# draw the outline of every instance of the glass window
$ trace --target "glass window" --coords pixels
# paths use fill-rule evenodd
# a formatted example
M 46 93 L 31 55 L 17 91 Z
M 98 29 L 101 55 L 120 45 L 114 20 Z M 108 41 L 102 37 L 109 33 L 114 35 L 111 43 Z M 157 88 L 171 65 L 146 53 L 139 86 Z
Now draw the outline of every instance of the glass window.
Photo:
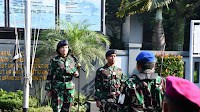
M 0 0 L 0 27 L 5 27 L 5 15 L 4 4 L 4 0 Z
M 60 14 L 59 15 L 61 24 L 63 22 L 69 21 L 67 22 L 81 22 L 85 20 L 86 20 L 86 23 L 91 24 L 92 24 L 89 28 L 89 30 L 94 31 L 101 31 L 101 0 L 60 0 L 59 9 Z M 62 25 L 61 28 L 63 27 Z
M 39 29 L 37 28 L 44 29 L 54 29 L 55 27 L 55 0 L 31 0 L 31 27 L 34 28 Z M 25 24 L 25 0 L 10 0 L 9 2 L 10 20 L 10 27 L 14 27 L 17 26 L 19 28 L 24 28 Z

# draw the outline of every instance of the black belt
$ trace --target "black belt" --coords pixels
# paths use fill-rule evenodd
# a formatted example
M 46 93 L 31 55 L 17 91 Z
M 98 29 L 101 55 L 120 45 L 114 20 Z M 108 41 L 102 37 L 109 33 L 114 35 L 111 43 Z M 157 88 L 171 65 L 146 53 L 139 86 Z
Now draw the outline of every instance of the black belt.
M 68 82 L 72 80 L 72 76 L 71 78 L 67 78 L 57 77 L 55 79 L 62 82 Z

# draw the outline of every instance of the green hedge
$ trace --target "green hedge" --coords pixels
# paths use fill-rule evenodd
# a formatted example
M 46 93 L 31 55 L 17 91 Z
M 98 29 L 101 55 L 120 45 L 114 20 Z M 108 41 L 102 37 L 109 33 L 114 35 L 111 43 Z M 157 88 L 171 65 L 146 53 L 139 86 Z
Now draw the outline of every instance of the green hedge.
M 16 112 L 20 112 L 22 111 L 23 101 L 23 91 L 19 90 L 16 91 L 18 92 L 10 92 L 4 91 L 1 87 L 0 94 L 0 109 L 2 109 L 2 111 L 9 111 Z M 51 108 L 51 104 L 47 105 L 46 104 L 42 105 L 38 105 L 39 101 L 34 97 L 33 96 L 29 96 L 29 112 L 37 112 L 50 111 L 54 111 Z M 88 106 L 86 102 L 87 100 L 85 96 L 80 93 L 79 100 L 79 112 L 86 112 L 88 110 Z M 75 97 L 73 103 L 73 105 L 70 111 L 71 112 L 77 112 L 78 110 L 78 95 L 79 94 L 75 93 Z
M 5 91 L 2 89 L 1 88 L 0 95 L 0 109 L 4 110 L 8 110 L 13 111 L 15 109 L 20 109 L 22 107 L 23 103 L 22 104 L 23 98 L 23 94 L 20 93 L 24 93 L 23 92 L 19 90 L 16 92 L 11 92 L 7 93 L 7 91 Z
M 159 75 L 164 77 L 171 76 L 175 76 L 183 78 L 184 64 L 184 62 L 182 60 L 183 57 L 179 55 L 178 56 L 170 54 L 167 54 L 161 55 L 157 53 L 156 54 L 156 60 L 157 58 L 156 63 L 155 72 L 158 73 L 159 73 Z M 161 67 L 162 57 L 163 59 L 162 71 L 160 75 Z
M 22 106 L 23 105 L 21 100 L 11 99 L 0 99 L 0 109 L 4 110 L 8 110 L 13 111 L 15 109 L 20 109 Z
M 0 109 L 4 110 L 13 111 L 20 110 L 22 108 L 23 104 L 23 91 L 19 90 L 16 91 L 18 92 L 10 92 L 4 91 L 1 87 L 0 94 Z M 37 107 L 37 101 L 38 103 L 37 99 L 32 96 L 29 96 L 29 107 Z

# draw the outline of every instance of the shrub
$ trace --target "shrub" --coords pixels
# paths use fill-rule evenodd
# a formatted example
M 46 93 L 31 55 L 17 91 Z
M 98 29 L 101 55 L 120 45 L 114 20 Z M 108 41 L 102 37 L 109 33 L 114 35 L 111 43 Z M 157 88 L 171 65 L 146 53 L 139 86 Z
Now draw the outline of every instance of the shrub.
M 0 99 L 0 108 L 3 110 L 8 110 L 13 111 L 15 109 L 20 109 L 22 106 L 22 101 L 21 100 L 11 99 Z
M 79 108 L 79 112 L 86 112 L 88 108 L 88 105 L 86 104 L 82 105 L 80 105 Z M 78 112 L 78 105 L 74 105 L 76 106 L 72 106 L 70 110 L 70 112 Z
M 0 92 L 0 109 L 2 109 L 4 111 L 21 112 L 22 110 L 23 102 L 23 91 L 19 90 L 17 90 L 17 92 L 8 92 L 1 89 Z M 37 112 L 52 111 L 51 105 L 45 106 L 38 105 L 39 100 L 32 96 L 29 96 L 29 112 Z M 86 112 L 88 108 L 88 104 L 87 106 L 86 101 L 87 100 L 85 96 L 80 93 L 79 100 L 79 112 Z M 71 112 L 77 112 L 78 110 L 78 95 L 79 94 L 75 93 L 75 97 L 73 103 L 73 105 L 70 111 Z
M 197 70 L 194 70 L 194 83 L 198 83 L 198 78 L 196 77 L 198 77 L 197 73 L 198 74 Z
M 86 112 L 89 107 L 88 106 L 86 103 L 87 100 L 85 96 L 80 93 L 79 96 L 79 112 Z M 73 105 L 70 110 L 70 112 L 77 112 L 78 110 L 78 94 L 79 93 L 75 92 L 75 97 L 74 98 Z
M 38 101 L 35 97 L 31 96 L 29 96 L 29 107 L 38 107 Z
M 23 97 L 23 93 L 22 95 L 20 90 L 19 90 L 16 92 L 11 92 L 7 93 L 7 91 L 4 91 L 1 87 L 0 96 L 0 108 L 3 110 L 8 110 L 13 111 L 15 109 L 19 109 L 21 108 L 23 103 L 22 104 Z
M 81 105 L 85 104 L 86 100 L 86 96 L 85 96 L 80 93 L 79 94 L 79 101 L 80 105 Z M 79 93 L 75 92 L 74 101 L 73 100 L 73 105 L 77 105 L 78 103 L 78 94 Z
M 19 90 L 16 91 L 18 92 L 10 92 L 4 91 L 1 87 L 0 96 L 0 109 L 4 110 L 13 111 L 20 110 L 22 108 L 23 102 L 23 91 Z M 32 96 L 29 96 L 29 107 L 36 107 L 37 105 L 38 100 Z
M 161 55 L 157 53 L 156 54 L 156 59 L 157 59 L 156 63 L 155 72 L 158 73 L 159 73 L 159 75 L 164 77 L 171 76 L 175 76 L 183 78 L 184 62 L 182 60 L 182 56 L 178 55 L 178 56 L 170 54 L 167 55 L 163 54 L 165 55 Z M 163 59 L 162 72 L 161 69 L 161 67 L 162 57 Z M 160 70 L 161 72 L 161 73 L 160 75 Z
M 53 112 L 52 108 L 48 106 L 44 107 L 46 106 L 41 106 L 43 107 L 35 108 L 31 107 L 29 108 L 29 112 Z

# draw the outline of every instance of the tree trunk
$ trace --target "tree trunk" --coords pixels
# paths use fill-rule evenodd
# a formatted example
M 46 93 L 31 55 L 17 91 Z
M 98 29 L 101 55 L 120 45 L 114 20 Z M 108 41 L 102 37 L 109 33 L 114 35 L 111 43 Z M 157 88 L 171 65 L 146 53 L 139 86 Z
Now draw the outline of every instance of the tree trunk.
M 158 8 L 156 14 L 156 19 L 155 17 L 156 22 L 154 27 L 152 39 L 152 48 L 155 50 L 163 50 L 165 42 L 165 38 L 164 31 L 162 23 L 162 7 L 160 8 Z

